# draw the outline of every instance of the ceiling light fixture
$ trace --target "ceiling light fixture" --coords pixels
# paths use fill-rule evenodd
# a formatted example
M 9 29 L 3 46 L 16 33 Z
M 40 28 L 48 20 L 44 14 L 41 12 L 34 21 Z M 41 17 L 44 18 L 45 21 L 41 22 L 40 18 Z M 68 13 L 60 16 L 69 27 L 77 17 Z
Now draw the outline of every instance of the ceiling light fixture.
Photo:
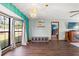
M 48 4 L 46 3 L 43 5 L 46 7 L 48 7 Z
M 31 9 L 30 7 L 30 12 L 29 13 L 31 17 L 36 17 L 37 15 L 38 9 L 36 7 L 32 7 Z
M 71 17 L 75 16 L 79 14 L 79 10 L 76 10 L 68 12 L 72 14 L 70 17 Z

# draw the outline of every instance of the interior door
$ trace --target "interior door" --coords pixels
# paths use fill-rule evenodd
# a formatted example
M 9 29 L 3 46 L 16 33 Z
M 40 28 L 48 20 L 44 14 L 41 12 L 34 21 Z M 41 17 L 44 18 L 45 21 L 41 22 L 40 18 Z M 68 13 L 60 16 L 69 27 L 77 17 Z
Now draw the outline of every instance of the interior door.
M 52 39 L 58 39 L 59 33 L 59 23 L 57 22 L 52 22 L 51 27 L 51 33 Z

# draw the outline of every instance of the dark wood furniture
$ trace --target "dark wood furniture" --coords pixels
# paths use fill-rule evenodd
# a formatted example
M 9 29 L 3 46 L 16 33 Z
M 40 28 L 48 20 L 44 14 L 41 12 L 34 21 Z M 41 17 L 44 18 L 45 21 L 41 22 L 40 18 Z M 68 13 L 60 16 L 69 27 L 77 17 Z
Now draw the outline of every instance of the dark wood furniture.
M 72 42 L 74 38 L 74 34 L 75 32 L 76 31 L 73 30 L 65 32 L 65 38 L 67 41 L 68 42 Z

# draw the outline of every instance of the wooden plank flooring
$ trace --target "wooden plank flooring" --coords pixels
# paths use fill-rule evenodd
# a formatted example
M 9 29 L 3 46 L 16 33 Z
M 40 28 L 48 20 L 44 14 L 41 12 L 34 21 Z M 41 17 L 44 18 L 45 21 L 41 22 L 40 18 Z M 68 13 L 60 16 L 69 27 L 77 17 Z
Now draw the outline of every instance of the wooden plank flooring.
M 60 41 L 58 42 L 54 40 L 51 41 L 46 43 L 34 43 L 30 42 L 27 46 L 21 46 L 11 51 L 10 51 L 3 56 L 79 56 L 79 48 L 77 47 L 75 47 L 69 44 L 65 41 Z

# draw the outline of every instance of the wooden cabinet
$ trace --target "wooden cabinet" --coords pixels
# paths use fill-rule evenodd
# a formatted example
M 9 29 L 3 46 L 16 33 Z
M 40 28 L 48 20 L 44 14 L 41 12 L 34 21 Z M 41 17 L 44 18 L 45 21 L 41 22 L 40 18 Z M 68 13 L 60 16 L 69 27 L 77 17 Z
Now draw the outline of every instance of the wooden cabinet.
M 68 32 L 65 32 L 65 40 L 69 42 Z
M 68 42 L 72 42 L 73 40 L 74 35 L 74 31 L 67 31 L 69 32 L 65 32 L 65 38 L 67 41 Z

